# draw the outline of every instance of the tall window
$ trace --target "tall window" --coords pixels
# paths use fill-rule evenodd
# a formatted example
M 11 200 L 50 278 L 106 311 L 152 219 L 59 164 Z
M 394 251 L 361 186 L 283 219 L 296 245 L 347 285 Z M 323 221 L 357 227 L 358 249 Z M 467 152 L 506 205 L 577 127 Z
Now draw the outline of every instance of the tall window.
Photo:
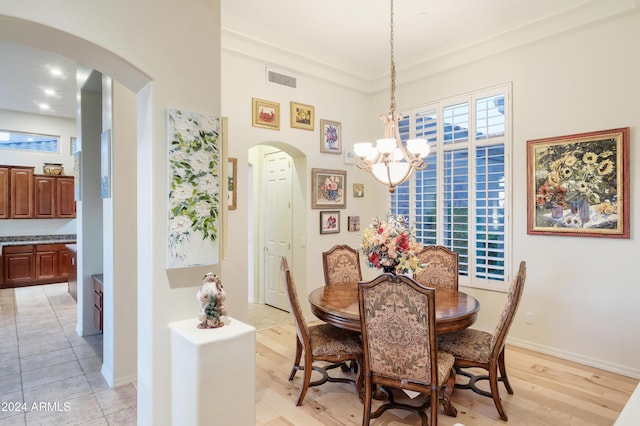
M 426 159 L 429 167 L 414 174 L 410 180 L 399 186 L 390 198 L 390 214 L 409 217 L 416 230 L 417 238 L 425 245 L 442 245 L 460 254 L 460 284 L 470 286 L 498 289 L 507 289 L 509 251 L 508 246 L 509 214 L 507 157 L 510 146 L 510 85 L 504 85 L 427 105 L 403 112 L 405 117 L 400 124 L 402 140 L 419 137 L 426 138 L 431 147 L 431 153 Z

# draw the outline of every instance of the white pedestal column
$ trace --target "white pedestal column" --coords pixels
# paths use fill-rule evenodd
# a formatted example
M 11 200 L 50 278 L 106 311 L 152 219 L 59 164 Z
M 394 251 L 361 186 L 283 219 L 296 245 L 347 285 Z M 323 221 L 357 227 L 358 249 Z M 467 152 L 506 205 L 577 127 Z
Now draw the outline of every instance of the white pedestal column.
M 197 329 L 198 320 L 194 318 L 169 324 L 171 331 L 172 426 L 218 425 L 251 426 L 255 424 L 255 328 L 232 318 L 228 317 L 223 327 L 212 329 Z

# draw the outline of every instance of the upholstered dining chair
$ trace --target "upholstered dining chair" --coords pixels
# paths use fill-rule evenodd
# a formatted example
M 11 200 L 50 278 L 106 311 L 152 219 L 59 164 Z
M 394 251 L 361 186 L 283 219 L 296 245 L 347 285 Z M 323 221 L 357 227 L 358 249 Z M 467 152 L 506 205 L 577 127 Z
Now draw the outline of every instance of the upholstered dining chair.
M 358 282 L 362 280 L 362 276 L 360 264 L 360 259 L 358 251 L 347 245 L 336 245 L 329 250 L 322 253 L 323 265 L 325 281 L 325 285 L 354 282 Z
M 494 332 L 490 333 L 470 328 L 439 336 L 439 350 L 449 352 L 456 357 L 455 366 L 457 373 L 469 378 L 469 383 L 457 383 L 455 388 L 470 389 L 479 394 L 492 398 L 501 419 L 507 421 L 508 417 L 502 405 L 497 382 L 502 381 L 509 394 L 513 394 L 513 390 L 508 380 L 505 363 L 505 340 L 521 299 L 526 277 L 526 262 L 521 261 L 517 275 L 510 285 L 506 303 Z M 487 370 L 488 375 L 475 375 L 462 369 L 476 367 Z M 490 392 L 477 388 L 476 384 L 477 380 L 489 380 Z
M 403 275 L 382 274 L 370 282 L 359 282 L 358 295 L 364 357 L 363 367 L 364 373 L 364 404 L 363 425 L 369 425 L 370 419 L 380 417 L 386 410 L 398 408 L 414 411 L 421 417 L 423 425 L 429 424 L 436 425 L 441 392 L 446 385 L 446 391 L 442 393 L 445 412 L 453 416 L 457 415 L 456 409 L 451 405 L 449 398 L 455 382 L 454 357 L 450 354 L 438 352 L 436 340 L 435 302 L 435 289 L 426 287 Z M 427 397 L 421 405 L 397 402 L 389 388 L 401 389 L 426 394 Z M 372 413 L 371 411 L 374 385 L 380 386 L 389 400 Z M 430 416 L 426 416 L 425 409 L 430 406 Z
M 447 289 L 458 290 L 459 253 L 450 250 L 443 246 L 437 245 L 431 245 L 423 248 L 417 255 L 421 263 L 427 264 L 426 268 L 422 271 L 414 275 L 415 280 L 424 285 L 438 289 L 443 288 Z
M 294 324 L 296 329 L 296 352 L 294 364 L 288 380 L 292 381 L 299 369 L 303 371 L 304 375 L 296 405 L 301 406 L 309 387 L 318 385 L 328 382 L 345 382 L 355 384 L 357 389 L 361 388 L 361 375 L 358 368 L 358 375 L 355 381 L 346 377 L 330 377 L 327 370 L 343 366 L 345 361 L 356 362 L 359 366 L 362 362 L 362 346 L 359 333 L 346 330 L 327 324 L 320 324 L 308 326 L 300 308 L 296 287 L 286 257 L 282 257 L 281 264 L 282 279 L 285 284 Z M 322 374 L 321 378 L 311 382 L 312 371 L 316 371 Z M 333 364 L 326 366 L 313 365 L 317 361 L 326 361 Z M 304 364 L 300 364 L 304 352 Z

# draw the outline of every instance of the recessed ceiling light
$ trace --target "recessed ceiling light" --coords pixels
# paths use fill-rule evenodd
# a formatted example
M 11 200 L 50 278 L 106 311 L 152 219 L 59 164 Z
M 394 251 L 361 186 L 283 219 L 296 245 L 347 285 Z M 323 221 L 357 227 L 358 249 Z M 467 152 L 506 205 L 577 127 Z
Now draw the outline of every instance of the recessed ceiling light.
M 50 68 L 50 73 L 55 76 L 62 76 L 63 74 L 60 68 L 55 67 L 51 67 L 53 68 Z
M 50 106 L 48 104 L 44 103 L 39 103 L 38 105 L 41 110 L 49 110 L 50 108 Z
M 56 93 L 53 89 L 47 88 L 46 88 L 43 90 L 46 95 L 51 96 L 55 96 L 56 94 Z

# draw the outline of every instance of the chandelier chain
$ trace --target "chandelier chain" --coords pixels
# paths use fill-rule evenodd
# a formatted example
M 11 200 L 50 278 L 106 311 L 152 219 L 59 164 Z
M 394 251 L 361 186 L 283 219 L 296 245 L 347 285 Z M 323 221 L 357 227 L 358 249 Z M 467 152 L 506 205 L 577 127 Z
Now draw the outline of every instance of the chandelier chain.
M 427 166 L 423 159 L 429 154 L 430 147 L 424 138 L 408 139 L 405 144 L 402 140 L 399 128 L 399 124 L 403 117 L 396 113 L 396 71 L 394 53 L 394 0 L 390 0 L 390 109 L 388 114 L 379 115 L 385 126 L 383 138 L 377 139 L 375 148 L 371 142 L 354 143 L 354 152 L 360 159 L 356 165 L 358 168 L 368 171 L 375 180 L 388 186 L 390 194 L 394 192 L 397 186 L 408 180 L 415 170 L 424 170 Z
M 392 119 L 395 115 L 396 102 L 395 99 L 395 80 L 396 75 L 394 55 L 394 1 L 390 0 L 391 7 L 390 18 L 390 80 L 391 80 L 390 84 L 391 88 L 390 93 L 391 98 L 390 101 L 390 114 Z

